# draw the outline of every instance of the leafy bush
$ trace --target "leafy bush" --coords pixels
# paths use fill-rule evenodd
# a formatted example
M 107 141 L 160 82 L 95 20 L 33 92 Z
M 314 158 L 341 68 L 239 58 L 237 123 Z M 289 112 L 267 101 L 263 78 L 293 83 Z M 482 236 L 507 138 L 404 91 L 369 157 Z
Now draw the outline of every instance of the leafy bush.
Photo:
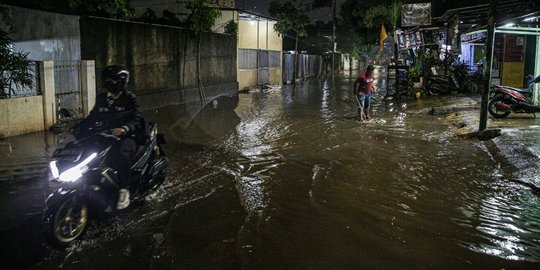
M 418 79 L 422 76 L 422 68 L 418 64 L 413 66 L 409 69 L 409 73 L 408 74 L 413 80 Z
M 12 40 L 8 36 L 14 29 L 6 7 L 0 7 L 0 14 L 1 18 L 0 22 L 4 25 L 7 31 L 0 29 L 0 98 L 9 98 L 16 95 L 14 86 L 25 87 L 32 87 L 34 83 L 33 80 L 33 67 L 31 61 L 27 60 L 28 53 L 13 50 Z
M 217 18 L 221 16 L 221 12 L 214 8 L 210 7 L 205 4 L 203 0 L 189 0 L 186 7 L 192 11 L 188 17 L 187 21 L 191 29 L 195 31 L 196 35 L 198 35 L 202 32 L 206 31 L 210 32 Z
M 145 9 L 147 10 L 139 17 L 132 20 L 137 21 L 138 21 L 146 23 L 155 24 L 167 25 L 181 27 L 187 27 L 187 23 L 183 21 L 182 21 L 172 12 L 168 10 L 164 10 L 162 16 L 158 17 L 155 11 L 149 8 Z
M 237 23 L 232 20 L 230 20 L 225 26 L 224 32 L 227 34 L 237 36 L 238 34 L 238 23 Z

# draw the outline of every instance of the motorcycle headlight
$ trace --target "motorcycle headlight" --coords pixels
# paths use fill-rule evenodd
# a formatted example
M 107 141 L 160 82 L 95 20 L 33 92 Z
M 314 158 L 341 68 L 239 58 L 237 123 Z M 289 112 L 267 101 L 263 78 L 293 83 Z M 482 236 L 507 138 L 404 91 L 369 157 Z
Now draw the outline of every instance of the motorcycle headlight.
M 73 182 L 81 178 L 83 174 L 87 172 L 89 168 L 87 166 L 91 161 L 97 157 L 97 153 L 93 153 L 88 157 L 78 164 L 71 168 L 59 174 L 58 179 L 63 182 Z M 51 168 L 51 172 L 54 176 L 53 166 L 56 167 L 55 163 L 53 164 L 54 161 L 50 164 Z M 56 168 L 57 173 L 58 169 Z
M 51 161 L 49 164 L 49 168 L 52 175 L 52 178 L 55 179 L 59 177 L 60 175 L 56 162 L 57 161 Z

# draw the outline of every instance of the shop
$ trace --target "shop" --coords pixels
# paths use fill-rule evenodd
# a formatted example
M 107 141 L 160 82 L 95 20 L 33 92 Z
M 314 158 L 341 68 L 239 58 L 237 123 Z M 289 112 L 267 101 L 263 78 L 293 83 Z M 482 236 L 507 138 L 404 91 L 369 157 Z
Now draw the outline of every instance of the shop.
M 540 75 L 540 6 L 536 1 L 500 1 L 496 8 L 497 12 L 495 22 L 495 35 L 493 45 L 493 56 L 491 68 L 491 83 L 526 89 L 529 85 L 528 75 L 536 77 Z M 483 74 L 486 64 L 487 23 L 489 10 L 489 5 L 485 4 L 446 11 L 442 17 L 438 18 L 439 22 L 446 25 L 449 33 L 447 43 L 454 54 L 458 55 L 458 59 L 467 66 L 471 73 Z M 538 86 L 536 86 L 535 101 L 538 105 Z M 457 33 L 458 38 L 452 39 L 452 33 Z

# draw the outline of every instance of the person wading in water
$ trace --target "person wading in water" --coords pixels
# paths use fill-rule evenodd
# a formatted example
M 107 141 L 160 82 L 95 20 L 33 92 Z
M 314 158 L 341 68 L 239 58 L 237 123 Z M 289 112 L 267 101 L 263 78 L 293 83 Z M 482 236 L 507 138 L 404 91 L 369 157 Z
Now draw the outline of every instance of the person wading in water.
M 373 73 L 374 69 L 373 65 L 368 65 L 368 66 L 365 72 L 359 75 L 359 76 L 355 81 L 353 87 L 353 94 L 355 95 L 358 105 L 358 112 L 361 122 L 370 119 L 369 112 L 371 101 L 372 90 L 376 95 L 378 93 L 373 85 L 374 78 Z

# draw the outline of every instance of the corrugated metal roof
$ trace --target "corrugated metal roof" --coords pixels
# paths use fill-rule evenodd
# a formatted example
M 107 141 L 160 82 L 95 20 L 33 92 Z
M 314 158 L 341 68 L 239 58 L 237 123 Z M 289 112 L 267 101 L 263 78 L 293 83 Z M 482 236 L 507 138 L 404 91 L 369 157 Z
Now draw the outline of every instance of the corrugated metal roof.
M 538 0 L 508 0 L 506 1 L 500 1 L 497 5 L 496 26 L 502 26 L 511 23 L 517 25 L 531 27 L 539 27 L 539 19 L 525 20 L 528 19 L 540 16 L 540 4 Z M 447 10 L 440 18 L 434 18 L 434 22 L 440 25 L 446 23 L 457 15 L 460 22 L 459 26 L 462 33 L 475 31 L 487 28 L 487 23 L 489 12 L 489 4 L 485 4 L 483 5 L 479 5 Z

